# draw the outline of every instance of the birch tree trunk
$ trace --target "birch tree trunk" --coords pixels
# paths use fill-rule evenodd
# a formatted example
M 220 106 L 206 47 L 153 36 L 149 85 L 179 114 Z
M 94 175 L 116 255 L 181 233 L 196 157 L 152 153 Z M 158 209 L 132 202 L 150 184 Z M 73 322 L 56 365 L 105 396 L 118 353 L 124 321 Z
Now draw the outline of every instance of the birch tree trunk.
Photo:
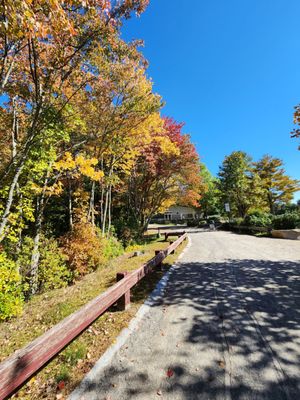
M 5 236 L 7 224 L 8 224 L 8 219 L 12 205 L 16 188 L 17 186 L 20 175 L 23 169 L 25 164 L 25 160 L 23 160 L 23 162 L 17 168 L 14 176 L 10 186 L 8 196 L 5 207 L 4 212 L 1 219 L 0 228 L 0 243 L 2 242 Z
M 69 174 L 70 173 L 67 173 L 68 187 L 68 205 L 69 223 L 69 227 L 72 232 L 73 229 L 73 212 L 72 195 L 72 189 L 71 180 Z
M 91 191 L 89 207 L 88 214 L 88 218 L 87 216 L 88 221 L 92 223 L 93 226 L 95 226 L 95 190 L 95 181 L 93 181 Z
M 33 295 L 37 293 L 39 284 L 38 279 L 38 271 L 40 255 L 39 246 L 40 248 L 40 238 L 41 234 L 43 217 L 45 201 L 46 189 L 48 185 L 49 177 L 50 176 L 51 164 L 47 171 L 46 177 L 44 183 L 42 192 L 40 196 L 37 201 L 37 205 L 35 225 L 35 230 L 34 243 L 31 260 L 30 273 L 30 294 Z
M 108 187 L 105 194 L 105 203 L 103 216 L 102 233 L 103 238 L 105 236 L 106 224 L 107 214 L 108 208 L 108 204 L 109 194 Z
M 109 187 L 108 204 L 108 226 L 107 230 L 108 234 L 110 234 L 111 226 L 111 217 L 112 201 L 112 186 L 111 183 Z

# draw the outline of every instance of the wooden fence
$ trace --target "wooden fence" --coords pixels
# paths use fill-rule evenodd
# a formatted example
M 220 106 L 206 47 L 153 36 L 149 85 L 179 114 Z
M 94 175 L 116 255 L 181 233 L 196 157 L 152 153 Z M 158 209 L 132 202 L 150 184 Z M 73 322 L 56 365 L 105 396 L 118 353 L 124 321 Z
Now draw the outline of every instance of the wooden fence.
M 130 289 L 134 286 L 155 267 L 159 267 L 164 259 L 170 254 L 187 238 L 187 234 L 183 233 L 178 239 L 164 250 L 156 252 L 156 256 L 136 270 L 130 273 L 118 273 L 117 278 L 118 282 L 111 287 L 106 291 L 66 318 L 29 344 L 9 357 L 0 364 L 0 400 L 6 399 L 19 389 L 23 385 L 68 345 L 110 307 L 117 302 L 125 309 L 128 307 L 130 300 Z

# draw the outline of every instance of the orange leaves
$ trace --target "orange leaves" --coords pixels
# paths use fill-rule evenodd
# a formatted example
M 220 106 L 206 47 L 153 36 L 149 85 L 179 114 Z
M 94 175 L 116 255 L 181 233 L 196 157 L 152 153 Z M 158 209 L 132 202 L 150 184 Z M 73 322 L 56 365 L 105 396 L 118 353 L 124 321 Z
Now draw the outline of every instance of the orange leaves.
M 103 243 L 97 235 L 95 228 L 90 224 L 81 222 L 74 225 L 73 231 L 69 233 L 62 238 L 63 251 L 68 258 L 68 263 L 77 276 L 82 276 L 96 269 L 104 263 L 105 259 L 103 253 Z

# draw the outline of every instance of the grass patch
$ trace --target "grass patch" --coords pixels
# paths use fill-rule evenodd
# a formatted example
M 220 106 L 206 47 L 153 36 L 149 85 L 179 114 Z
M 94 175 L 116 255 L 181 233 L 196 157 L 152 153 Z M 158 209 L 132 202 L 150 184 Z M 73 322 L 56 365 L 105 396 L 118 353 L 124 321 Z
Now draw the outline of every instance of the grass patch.
M 26 400 L 49 399 L 56 399 L 58 394 L 62 395 L 61 399 L 65 399 L 68 394 L 74 389 L 108 347 L 115 341 L 121 330 L 127 326 L 141 305 L 154 288 L 158 281 L 174 262 L 187 243 L 185 242 L 179 246 L 174 255 L 170 255 L 164 262 L 164 272 L 156 270 L 143 279 L 140 283 L 133 288 L 131 298 L 132 305 L 128 311 L 108 311 L 99 318 L 83 333 L 31 380 L 13 397 Z M 132 257 L 132 252 L 123 255 L 113 260 L 106 266 L 86 276 L 72 286 L 56 290 L 36 296 L 25 305 L 23 315 L 8 322 L 0 324 L 0 357 L 1 361 L 18 349 L 35 339 L 55 324 L 78 309 L 112 285 L 116 280 L 116 273 L 122 271 L 131 271 L 136 269 L 154 256 L 155 250 L 163 250 L 170 244 L 161 238 L 138 246 L 135 250 L 140 250 L 144 252 L 141 256 Z

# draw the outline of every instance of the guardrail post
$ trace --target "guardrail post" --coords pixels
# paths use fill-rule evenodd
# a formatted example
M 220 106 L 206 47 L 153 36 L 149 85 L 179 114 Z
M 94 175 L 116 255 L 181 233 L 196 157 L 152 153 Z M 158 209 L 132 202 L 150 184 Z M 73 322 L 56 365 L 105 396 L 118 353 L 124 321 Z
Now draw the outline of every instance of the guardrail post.
M 118 309 L 124 311 L 130 308 L 130 290 L 129 290 L 118 300 L 117 305 Z M 116 276 L 116 278 L 117 282 L 123 279 L 129 273 L 126 271 L 122 272 L 118 272 Z
M 157 266 L 158 271 L 159 270 L 162 270 L 162 262 L 160 262 Z M 155 250 L 155 256 L 157 256 L 160 252 L 160 250 Z
M 175 250 L 174 250 L 169 254 L 175 254 Z M 169 242 L 171 246 L 174 242 L 172 241 L 171 241 Z

